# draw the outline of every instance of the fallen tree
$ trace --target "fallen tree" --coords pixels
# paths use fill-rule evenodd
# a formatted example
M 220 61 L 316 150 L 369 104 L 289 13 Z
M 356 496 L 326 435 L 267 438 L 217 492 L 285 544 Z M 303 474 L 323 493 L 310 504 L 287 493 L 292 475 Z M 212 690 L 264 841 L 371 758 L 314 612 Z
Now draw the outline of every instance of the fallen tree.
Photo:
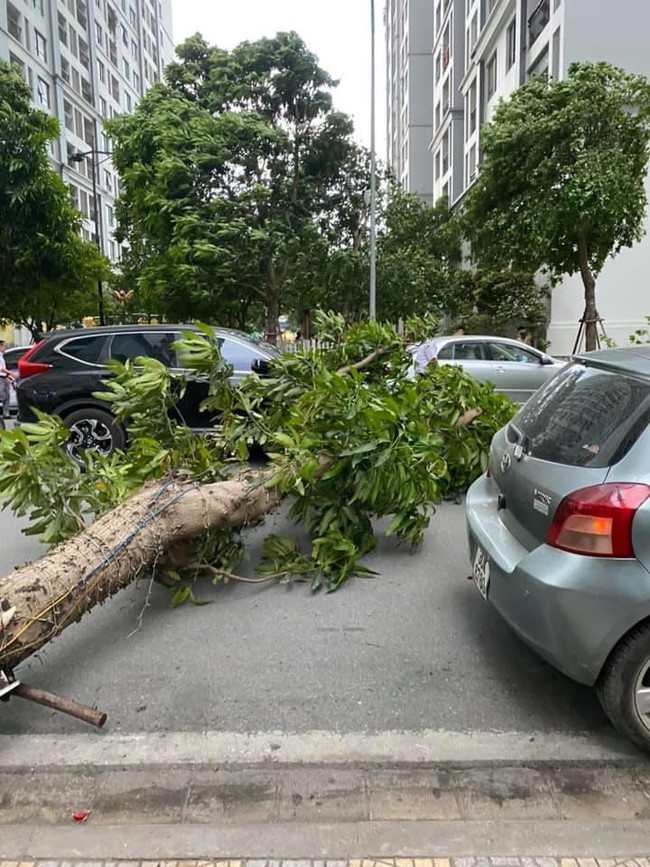
M 196 435 L 174 420 L 172 408 L 185 384 L 152 359 L 116 366 L 105 397 L 119 418 L 129 418 L 130 448 L 105 460 L 83 454 L 83 468 L 66 452 L 67 431 L 57 418 L 48 417 L 0 436 L 0 497 L 16 512 L 30 517 L 31 528 L 54 546 L 39 562 L 20 568 L 0 582 L 0 668 L 10 682 L 18 665 L 59 633 L 144 572 L 173 587 L 172 604 L 195 600 L 194 581 L 207 571 L 214 581 L 234 579 L 243 551 L 243 530 L 262 521 L 288 495 L 291 500 L 290 516 L 307 527 L 311 543 L 305 551 L 295 540 L 271 535 L 266 539 L 260 579 L 298 579 L 333 591 L 352 575 L 370 574 L 360 561 L 375 546 L 374 517 L 392 516 L 386 533 L 417 547 L 438 499 L 456 495 L 484 469 L 491 435 L 512 415 L 512 404 L 453 368 L 440 368 L 416 379 L 409 376 L 410 358 L 401 338 L 390 328 L 373 323 L 347 329 L 339 317 L 321 317 L 321 333 L 332 349 L 288 355 L 276 362 L 267 378 L 253 376 L 234 389 L 210 332 L 187 335 L 179 349 L 191 374 L 206 384 L 205 410 L 219 412 L 221 424 L 210 437 Z M 240 469 L 254 443 L 266 450 L 269 464 L 261 470 Z

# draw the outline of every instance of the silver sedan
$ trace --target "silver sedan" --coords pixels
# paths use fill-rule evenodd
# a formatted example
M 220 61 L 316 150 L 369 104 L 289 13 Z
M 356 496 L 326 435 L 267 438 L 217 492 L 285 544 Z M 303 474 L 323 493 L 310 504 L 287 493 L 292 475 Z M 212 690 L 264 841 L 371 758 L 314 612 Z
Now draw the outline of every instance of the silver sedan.
M 566 362 L 558 360 L 532 347 L 515 340 L 494 336 L 441 336 L 433 339 L 435 356 L 440 364 L 456 364 L 462 366 L 467 374 L 480 381 L 492 383 L 497 391 L 506 395 L 515 402 L 524 403 L 539 388 L 563 368 Z M 417 352 L 417 346 L 413 351 L 414 358 Z

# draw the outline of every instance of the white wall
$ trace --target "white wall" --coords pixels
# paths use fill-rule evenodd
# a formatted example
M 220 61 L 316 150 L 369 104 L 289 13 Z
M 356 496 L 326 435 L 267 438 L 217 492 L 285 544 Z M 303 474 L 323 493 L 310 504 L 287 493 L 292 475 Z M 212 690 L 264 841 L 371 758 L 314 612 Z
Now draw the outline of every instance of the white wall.
M 622 250 L 619 255 L 606 263 L 597 281 L 597 307 L 603 320 L 606 334 L 620 345 L 627 344 L 629 335 L 638 328 L 645 327 L 645 316 L 650 314 L 650 235 L 646 234 L 643 240 L 632 248 Z M 584 306 L 582 282 L 578 274 L 567 279 L 553 291 L 551 307 L 551 324 L 548 331 L 551 353 L 563 355 L 571 352 Z M 650 214 L 646 213 L 645 226 L 646 233 L 650 232 Z M 646 178 L 646 191 L 650 198 L 650 179 Z

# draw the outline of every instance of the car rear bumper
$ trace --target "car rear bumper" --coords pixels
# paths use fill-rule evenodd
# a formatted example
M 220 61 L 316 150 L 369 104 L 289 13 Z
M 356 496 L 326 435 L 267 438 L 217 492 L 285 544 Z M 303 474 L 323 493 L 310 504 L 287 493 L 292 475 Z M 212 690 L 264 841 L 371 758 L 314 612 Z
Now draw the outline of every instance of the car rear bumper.
M 472 564 L 479 546 L 489 557 L 488 601 L 526 643 L 551 664 L 576 681 L 590 685 L 595 683 L 610 652 L 623 635 L 641 620 L 650 615 L 650 575 L 638 561 L 587 557 L 557 550 L 543 544 L 531 551 L 522 546 L 500 519 L 496 485 L 491 478 L 483 476 L 469 489 L 466 506 L 470 554 Z

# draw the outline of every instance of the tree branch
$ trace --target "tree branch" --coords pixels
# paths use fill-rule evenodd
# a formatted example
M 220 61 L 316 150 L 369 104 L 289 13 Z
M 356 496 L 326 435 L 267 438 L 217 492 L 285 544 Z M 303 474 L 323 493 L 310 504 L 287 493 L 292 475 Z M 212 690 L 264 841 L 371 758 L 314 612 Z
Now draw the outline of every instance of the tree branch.
M 376 360 L 384 355 L 388 354 L 392 350 L 385 347 L 374 351 L 359 361 L 355 363 L 341 367 L 336 372 L 340 375 L 344 375 L 354 370 L 360 370 L 370 365 Z

